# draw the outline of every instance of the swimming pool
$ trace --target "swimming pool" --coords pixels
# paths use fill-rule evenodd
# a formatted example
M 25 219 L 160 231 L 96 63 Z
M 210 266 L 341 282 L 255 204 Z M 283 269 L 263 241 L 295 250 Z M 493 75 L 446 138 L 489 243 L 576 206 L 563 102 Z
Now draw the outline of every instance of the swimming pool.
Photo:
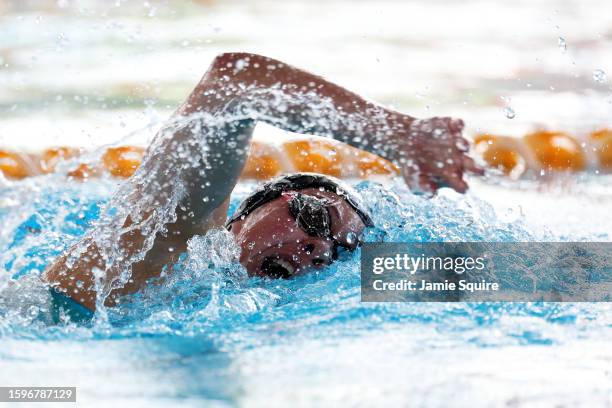
M 488 406 L 493 407 L 612 406 L 612 307 L 608 304 L 360 304 L 358 255 L 323 272 L 291 281 L 270 282 L 246 278 L 233 262 L 234 248 L 223 234 L 195 239 L 181 272 L 171 285 L 151 290 L 120 309 L 101 311 L 92 327 L 44 325 L 40 312 L 46 295 L 32 277 L 62 250 L 91 228 L 117 184 L 103 178 L 83 185 L 68 183 L 58 174 L 0 186 L 0 385 L 77 386 L 80 406 L 181 407 L 286 406 Z M 540 125 L 581 134 L 610 124 L 610 86 L 591 79 L 596 68 L 610 71 L 611 19 L 607 0 L 538 2 L 476 1 L 250 1 L 125 2 L 119 1 L 4 2 L 0 7 L 0 114 L 1 147 L 31 149 L 64 145 L 93 147 L 117 142 L 131 130 L 166 119 L 201 76 L 215 54 L 232 49 L 268 54 L 325 75 L 367 96 L 420 117 L 447 115 L 464 118 L 470 135 L 482 130 L 517 135 Z M 377 215 L 380 236 L 387 240 L 610 241 L 610 177 L 578 177 L 547 187 L 533 183 L 471 180 L 472 189 L 465 199 L 445 190 L 431 202 L 412 195 L 399 185 L 358 184 Z M 137 132 L 137 143 L 145 144 L 155 132 Z M 233 207 L 252 185 L 241 185 L 233 200 Z M 18 287 L 6 288 L 8 278 L 21 274 Z M 507 118 L 505 107 L 512 107 L 516 117 Z
M 44 295 L 35 278 L 48 262 L 93 226 L 116 184 L 108 178 L 77 185 L 52 175 L 4 185 L 0 191 L 1 257 L 0 383 L 7 385 L 77 385 L 79 401 L 88 406 L 107 406 L 112 403 L 129 401 L 132 406 L 302 406 L 347 404 L 357 406 L 409 404 L 419 406 L 475 403 L 482 406 L 606 405 L 612 401 L 609 342 L 612 338 L 610 303 L 360 303 L 359 253 L 321 272 L 290 280 L 249 279 L 236 260 L 237 250 L 229 235 L 219 230 L 193 239 L 176 275 L 163 286 L 151 287 L 119 307 L 99 311 L 92 326 L 50 326 L 43 324 Z M 401 241 L 504 241 L 609 240 L 609 218 L 605 215 L 612 196 L 577 196 L 559 191 L 539 192 L 530 184 L 519 188 L 480 182 L 465 198 L 447 190 L 431 201 L 412 194 L 399 183 L 357 182 L 378 226 L 369 233 L 368 240 Z M 234 195 L 230 212 L 253 185 L 241 184 Z M 591 218 L 599 216 L 596 227 L 589 229 L 582 206 L 589 201 Z M 555 208 L 558 226 L 542 219 L 541 212 L 549 213 Z M 584 218 L 582 225 L 566 223 L 571 217 Z M 18 286 L 6 284 L 10 277 L 20 277 Z M 592 181 L 595 190 L 603 178 Z

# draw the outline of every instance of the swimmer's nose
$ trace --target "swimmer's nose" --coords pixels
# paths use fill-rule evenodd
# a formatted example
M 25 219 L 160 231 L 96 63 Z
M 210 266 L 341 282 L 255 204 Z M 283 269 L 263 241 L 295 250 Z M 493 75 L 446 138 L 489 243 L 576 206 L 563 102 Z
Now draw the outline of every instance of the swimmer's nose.
M 308 266 L 313 266 L 319 268 L 332 264 L 332 249 L 327 243 L 315 242 L 307 242 L 304 248 L 304 256 L 307 261 Z

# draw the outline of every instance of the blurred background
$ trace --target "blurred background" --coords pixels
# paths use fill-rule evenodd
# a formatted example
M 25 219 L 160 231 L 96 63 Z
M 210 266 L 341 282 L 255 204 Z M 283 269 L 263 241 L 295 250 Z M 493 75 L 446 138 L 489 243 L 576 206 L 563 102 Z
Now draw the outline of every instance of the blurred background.
M 130 136 L 133 143 L 146 143 L 152 132 L 139 132 L 146 124 L 163 122 L 189 93 L 217 53 L 228 51 L 248 51 L 272 56 L 324 76 L 370 98 L 417 116 L 452 115 L 466 119 L 468 135 L 482 130 L 512 135 L 538 127 L 556 128 L 580 134 L 612 123 L 612 93 L 606 72 L 611 70 L 612 13 L 606 0 L 538 1 L 510 1 L 290 0 L 173 0 L 64 0 L 46 1 L 4 0 L 0 2 L 0 147 L 36 150 L 51 145 L 97 146 Z
M 419 117 L 449 115 L 465 118 L 467 136 L 486 131 L 514 136 L 539 128 L 563 130 L 582 138 L 595 129 L 612 126 L 612 3 L 608 0 L 300 0 L 52 0 L 0 0 L 0 149 L 41 150 L 48 146 L 66 145 L 92 147 L 122 141 L 144 144 L 192 90 L 217 53 L 244 50 L 269 55 L 326 77 L 370 98 Z M 4 385 L 76 385 L 86 406 L 168 407 L 375 406 L 467 406 L 543 407 L 612 406 L 611 303 L 543 304 L 411 303 L 361 304 L 357 258 L 336 264 L 322 275 L 268 284 L 252 280 L 238 290 L 223 291 L 225 275 L 204 266 L 184 288 L 172 285 L 148 311 L 146 300 L 136 318 L 110 327 L 103 318 L 92 328 L 14 328 L 10 319 L 0 319 L 0 382 Z M 471 191 L 462 197 L 444 188 L 433 200 L 424 200 L 399 186 L 371 184 L 360 187 L 389 240 L 491 240 L 610 241 L 612 232 L 610 175 L 587 178 L 547 191 L 528 180 L 500 184 L 494 179 L 470 179 Z M 72 242 L 121 180 L 101 178 L 89 183 L 64 182 L 60 173 L 4 185 L 0 177 L 0 265 L 44 265 L 54 253 L 48 249 Z M 201 240 L 190 253 L 196 269 L 220 257 Z M 211 295 L 194 302 L 191 295 L 211 284 Z M 266 138 L 275 132 L 269 126 L 256 129 L 257 137 Z M 20 289 L 12 299 L 16 306 L 24 296 Z

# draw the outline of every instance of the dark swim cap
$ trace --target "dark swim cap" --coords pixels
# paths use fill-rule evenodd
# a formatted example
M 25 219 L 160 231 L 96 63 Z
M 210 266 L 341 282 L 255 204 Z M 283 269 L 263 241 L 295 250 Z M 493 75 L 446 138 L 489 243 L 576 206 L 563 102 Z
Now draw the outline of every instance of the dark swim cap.
M 243 201 L 232 217 L 226 223 L 226 228 L 230 228 L 231 224 L 246 216 L 264 204 L 280 197 L 284 192 L 297 191 L 309 188 L 319 188 L 336 194 L 342 197 L 356 212 L 367 227 L 375 226 L 372 220 L 366 211 L 362 202 L 357 193 L 349 186 L 337 178 L 314 173 L 297 173 L 279 177 L 271 181 L 264 184 Z

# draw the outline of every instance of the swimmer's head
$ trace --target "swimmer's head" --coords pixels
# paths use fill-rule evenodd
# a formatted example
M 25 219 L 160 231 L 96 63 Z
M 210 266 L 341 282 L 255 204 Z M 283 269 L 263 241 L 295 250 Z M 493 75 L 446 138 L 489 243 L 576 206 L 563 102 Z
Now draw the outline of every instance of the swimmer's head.
M 362 233 L 365 228 L 373 225 L 371 218 L 365 211 L 356 193 L 342 182 L 332 177 L 308 173 L 299 173 L 278 178 L 264 185 L 245 200 L 227 223 L 227 227 L 235 236 L 242 249 L 240 259 L 250 276 L 264 276 L 276 278 L 288 278 L 305 272 L 312 269 L 322 268 L 332 263 L 342 251 L 355 249 L 359 246 Z

